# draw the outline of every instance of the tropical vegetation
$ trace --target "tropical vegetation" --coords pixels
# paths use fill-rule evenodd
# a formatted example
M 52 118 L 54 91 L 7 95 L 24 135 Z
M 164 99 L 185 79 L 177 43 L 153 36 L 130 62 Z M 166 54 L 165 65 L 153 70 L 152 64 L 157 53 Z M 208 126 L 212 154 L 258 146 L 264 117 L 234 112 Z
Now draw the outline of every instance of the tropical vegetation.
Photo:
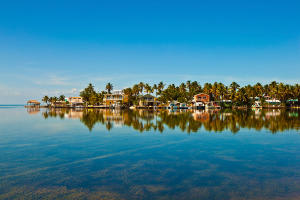
M 266 97 L 279 100 L 284 104 L 290 99 L 300 99 L 300 84 L 293 84 L 295 85 L 280 83 L 274 81 L 265 85 L 258 83 L 251 85 L 240 86 L 237 82 L 232 82 L 229 86 L 219 82 L 200 84 L 196 81 L 188 81 L 179 85 L 171 84 L 167 85 L 161 81 L 160 83 L 151 85 L 151 84 L 142 82 L 135 84 L 131 87 L 123 89 L 124 94 L 128 95 L 129 103 L 128 101 L 129 106 L 138 104 L 138 101 L 141 96 L 147 94 L 154 95 L 159 102 L 165 103 L 172 101 L 177 101 L 181 103 L 190 103 L 195 95 L 199 93 L 205 93 L 209 95 L 212 101 L 226 102 L 223 100 L 229 100 L 233 106 L 250 106 L 258 97 L 263 103 Z M 91 105 L 98 105 L 102 103 L 105 94 L 111 94 L 113 87 L 113 83 L 107 83 L 105 87 L 106 91 L 96 91 L 93 85 L 90 83 L 80 94 L 86 104 Z M 46 104 L 55 102 L 62 99 L 62 98 L 44 96 L 43 100 Z

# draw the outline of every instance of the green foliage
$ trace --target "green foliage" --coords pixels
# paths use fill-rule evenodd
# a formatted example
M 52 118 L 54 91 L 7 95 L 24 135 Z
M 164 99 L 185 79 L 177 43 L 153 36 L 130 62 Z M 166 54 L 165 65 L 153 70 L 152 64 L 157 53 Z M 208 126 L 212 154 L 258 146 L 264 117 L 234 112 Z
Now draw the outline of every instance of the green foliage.
M 108 84 L 107 82 L 106 89 L 109 95 L 110 93 L 111 95 L 111 91 L 113 90 L 113 85 L 109 82 Z
M 274 133 L 290 129 L 300 130 L 298 124 L 300 123 L 299 112 L 295 111 L 277 110 L 276 112 L 268 110 L 261 110 L 260 114 L 250 110 L 237 110 L 227 109 L 216 112 L 197 112 L 192 114 L 188 111 L 184 112 L 171 113 L 167 111 L 162 111 L 158 112 L 146 110 L 138 110 L 134 111 L 130 110 L 122 110 L 116 113 L 110 110 L 102 110 L 96 109 L 94 110 L 88 109 L 77 111 L 82 113 L 80 120 L 91 132 L 97 123 L 105 125 L 108 131 L 113 128 L 114 123 L 120 123 L 120 120 L 125 125 L 141 132 L 148 131 L 152 129 L 161 132 L 166 128 L 172 129 L 179 128 L 184 132 L 190 133 L 195 132 L 199 133 L 199 129 L 203 128 L 208 131 L 217 132 L 228 130 L 235 134 L 242 128 L 245 128 L 259 130 L 267 129 Z M 65 113 L 71 111 L 67 109 L 53 109 L 51 110 L 46 110 L 43 114 L 44 118 L 55 117 L 63 117 Z M 117 116 L 119 117 L 107 119 L 106 115 L 113 116 Z
M 257 83 L 254 85 L 248 85 L 241 87 L 238 83 L 234 82 L 227 86 L 222 83 L 215 82 L 214 84 L 206 83 L 202 86 L 196 81 L 188 81 L 185 83 L 181 83 L 178 87 L 174 84 L 166 85 L 162 82 L 157 83 L 152 86 L 150 84 L 141 82 L 123 90 L 123 91 L 128 97 L 128 106 L 133 105 L 137 105 L 140 98 L 142 96 L 146 93 L 155 95 L 160 102 L 166 103 L 169 101 L 177 101 L 181 103 L 190 103 L 195 95 L 199 93 L 205 93 L 209 95 L 212 101 L 231 100 L 231 105 L 242 106 L 251 106 L 257 96 L 260 99 L 264 105 L 265 101 L 265 97 L 267 97 L 280 100 L 284 105 L 289 99 L 300 99 L 300 85 L 298 84 L 292 85 L 281 83 L 274 81 L 269 84 L 263 85 L 261 83 Z M 105 88 L 107 92 L 103 91 L 98 93 L 94 90 L 94 86 L 90 83 L 84 90 L 80 92 L 80 95 L 87 104 L 94 105 L 102 103 L 105 93 L 111 93 L 113 87 L 112 83 L 108 83 Z M 64 100 L 64 95 L 62 95 L 58 98 L 45 96 L 42 100 L 46 103 L 52 103 L 58 100 Z M 228 108 L 230 106 L 226 104 L 221 104 Z

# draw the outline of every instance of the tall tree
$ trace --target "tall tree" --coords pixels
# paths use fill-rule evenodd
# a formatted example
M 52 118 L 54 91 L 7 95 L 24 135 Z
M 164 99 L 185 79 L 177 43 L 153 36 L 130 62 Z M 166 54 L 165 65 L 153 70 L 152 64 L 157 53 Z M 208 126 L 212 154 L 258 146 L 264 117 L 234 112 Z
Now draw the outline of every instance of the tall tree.
M 64 95 L 60 95 L 59 100 L 60 101 L 65 101 L 65 96 Z
M 108 94 L 111 94 L 111 92 L 113 89 L 113 85 L 109 82 L 108 84 L 107 82 L 106 89 L 108 92 Z
M 240 85 L 235 82 L 232 82 L 230 85 L 230 86 L 229 90 L 230 88 L 229 96 L 230 94 L 230 98 L 233 102 L 235 100 L 235 96 L 238 88 L 240 88 Z
M 165 84 L 161 81 L 160 83 L 159 81 L 158 88 L 158 95 L 161 95 L 163 90 L 164 90 Z
M 84 90 L 80 92 L 80 95 L 83 99 L 83 101 L 89 104 L 94 105 L 96 102 L 95 101 L 97 94 L 95 90 L 94 91 L 94 86 L 90 83 Z
M 140 92 L 139 86 L 140 85 L 136 84 L 134 85 L 133 86 L 132 91 L 135 97 L 136 98 L 137 98 Z
M 155 90 L 155 95 L 157 98 L 157 93 L 158 87 L 155 83 L 152 88 L 154 93 Z
M 48 105 L 49 99 L 49 97 L 48 96 L 44 96 L 42 100 L 44 102 Z
M 151 93 L 152 89 L 152 88 L 147 82 L 144 86 L 144 89 L 147 94 Z
M 142 82 L 141 82 L 138 84 L 140 93 L 142 94 L 144 89 L 145 84 Z

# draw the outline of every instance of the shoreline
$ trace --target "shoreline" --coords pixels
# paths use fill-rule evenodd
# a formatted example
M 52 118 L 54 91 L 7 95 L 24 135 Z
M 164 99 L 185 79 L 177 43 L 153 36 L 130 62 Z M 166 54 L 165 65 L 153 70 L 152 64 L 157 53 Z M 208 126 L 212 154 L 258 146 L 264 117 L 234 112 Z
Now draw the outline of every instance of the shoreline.
M 136 107 L 132 109 L 135 110 L 133 109 L 140 110 L 222 110 L 226 109 L 239 110 L 258 109 L 300 109 L 300 106 L 291 107 L 283 106 L 264 106 L 260 108 L 247 107 L 241 106 L 233 106 L 229 108 L 223 107 L 225 108 L 211 108 L 207 109 L 203 108 L 200 109 L 195 107 L 191 108 L 170 108 L 166 106 L 164 107 L 156 107 L 158 108 L 152 107 Z M 73 109 L 114 109 L 119 110 L 117 109 L 128 110 L 126 109 L 130 110 L 130 108 L 128 107 L 120 107 L 100 106 L 84 106 L 80 107 L 60 106 L 54 106 L 56 107 L 50 106 L 36 106 L 24 105 L 25 108 L 45 108 L 54 109 L 58 108 Z M 18 106 L 16 105 L 2 105 L 5 106 Z M 17 105 L 20 106 L 24 106 L 22 105 Z

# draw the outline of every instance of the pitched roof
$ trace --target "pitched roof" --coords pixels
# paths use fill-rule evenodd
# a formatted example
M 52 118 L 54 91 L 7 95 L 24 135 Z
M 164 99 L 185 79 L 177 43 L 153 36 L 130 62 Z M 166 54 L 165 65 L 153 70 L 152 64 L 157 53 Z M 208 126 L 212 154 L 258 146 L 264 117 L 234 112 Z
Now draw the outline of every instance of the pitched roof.
M 28 103 L 26 104 L 39 104 L 41 103 L 36 100 L 30 100 L 26 102 Z

